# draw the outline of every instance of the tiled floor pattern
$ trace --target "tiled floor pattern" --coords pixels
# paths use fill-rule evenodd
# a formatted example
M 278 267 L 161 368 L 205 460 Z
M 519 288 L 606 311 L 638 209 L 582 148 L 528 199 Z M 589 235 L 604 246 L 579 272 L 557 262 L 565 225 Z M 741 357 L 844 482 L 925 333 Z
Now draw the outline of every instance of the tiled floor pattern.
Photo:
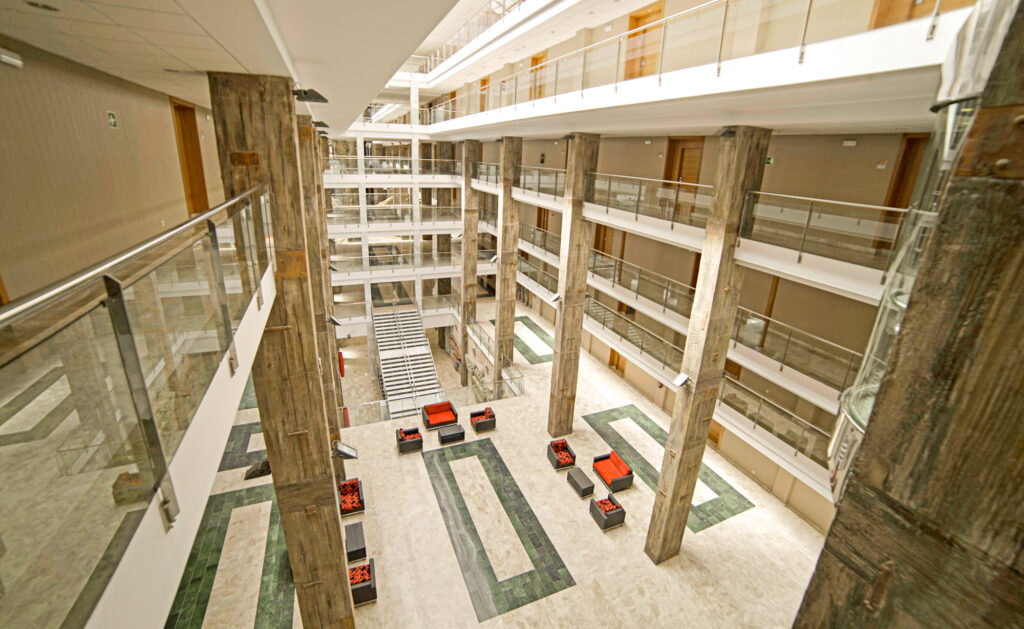
M 367 548 L 377 568 L 378 602 L 356 608 L 357 626 L 445 627 L 614 626 L 675 627 L 690 622 L 703 627 L 781 627 L 790 625 L 824 538 L 711 448 L 707 452 L 693 512 L 717 502 L 729 507 L 710 511 L 688 531 L 678 557 L 655 567 L 642 551 L 656 489 L 657 463 L 669 417 L 586 351 L 581 358 L 576 424 L 570 440 L 582 462 L 615 447 L 635 469 L 634 487 L 617 495 L 629 512 L 624 526 L 602 534 L 561 473 L 554 472 L 544 456 L 550 363 L 530 364 L 522 354 L 515 357 L 528 382 L 526 395 L 488 403 L 498 415 L 498 430 L 477 435 L 466 423 L 466 441 L 440 450 L 436 432 L 426 433 L 423 454 L 397 455 L 394 435 L 398 420 L 346 428 L 343 440 L 359 449 L 359 459 L 346 462 L 347 475 L 363 479 L 368 511 L 345 519 L 363 521 Z M 299 627 L 293 587 L 287 576 L 270 478 L 243 481 L 244 467 L 218 472 L 208 508 L 168 626 L 201 627 L 210 605 L 218 615 L 239 606 L 233 617 L 260 627 Z M 233 571 L 229 589 L 214 587 L 222 554 Z M 241 549 L 235 538 L 263 548 L 263 565 Z M 552 326 L 537 313 L 518 305 L 548 335 Z M 237 425 L 258 421 L 257 409 L 239 411 Z M 248 442 L 238 436 L 234 452 L 256 447 L 251 428 Z M 492 300 L 480 304 L 480 319 L 494 315 Z M 346 398 L 359 395 L 350 388 L 360 380 L 346 377 Z M 232 515 L 233 509 L 257 506 L 245 517 Z M 562 584 L 552 592 L 536 578 Z M 485 405 L 459 407 L 460 416 Z M 522 573 L 524 551 L 533 569 Z M 228 535 L 239 524 L 247 534 Z M 456 377 L 449 363 L 437 366 Z M 494 516 L 500 507 L 508 525 Z
M 515 320 L 517 324 L 513 342 L 514 346 L 525 359 L 532 365 L 551 362 L 553 358 L 553 352 L 554 340 L 552 336 L 527 316 L 517 316 Z M 547 346 L 546 350 L 542 349 L 543 344 Z M 492 318 L 489 323 L 495 324 Z
M 630 405 L 586 415 L 582 417 L 633 470 L 635 478 L 640 478 L 653 492 L 657 490 L 659 471 L 638 449 L 610 424 L 624 418 L 630 419 L 660 445 L 664 447 L 668 433 L 634 405 Z M 753 507 L 752 503 L 706 465 L 702 464 L 698 476 L 701 483 L 715 494 L 714 498 L 702 501 L 697 498 L 691 508 L 686 526 L 693 532 L 699 532 Z
M 572 586 L 574 582 L 565 565 L 490 439 L 485 438 L 423 453 L 431 483 L 478 619 L 483 621 Z M 497 578 L 494 567 L 452 469 L 452 462 L 472 456 L 477 457 L 533 566 L 532 570 L 501 580 Z M 480 527 L 488 527 L 489 522 L 479 522 Z
M 223 456 L 218 471 L 231 470 L 250 466 L 266 458 L 265 447 L 251 450 L 250 445 L 256 437 L 262 438 L 262 425 L 258 422 L 233 425 L 231 429 Z

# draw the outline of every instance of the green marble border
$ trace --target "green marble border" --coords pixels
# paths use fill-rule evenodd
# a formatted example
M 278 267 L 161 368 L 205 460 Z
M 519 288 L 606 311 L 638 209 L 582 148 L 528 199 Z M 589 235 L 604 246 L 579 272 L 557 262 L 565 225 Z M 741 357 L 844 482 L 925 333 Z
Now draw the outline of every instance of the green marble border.
M 527 316 L 517 316 L 515 320 L 522 323 L 543 341 L 552 349 L 552 353 L 546 356 L 538 356 L 518 334 L 514 335 L 514 348 L 532 365 L 552 362 L 554 341 L 553 337 L 542 328 L 534 322 Z M 491 318 L 491 323 L 494 324 L 495 320 Z
M 587 415 L 582 417 L 602 438 L 633 470 L 635 476 L 639 478 L 656 492 L 660 473 L 609 423 L 624 418 L 630 418 L 642 429 L 664 447 L 668 433 L 633 404 L 624 406 Z M 686 526 L 693 532 L 699 532 L 753 507 L 752 503 L 702 462 L 698 478 L 717 494 L 716 498 L 691 507 Z
M 482 622 L 575 585 L 571 575 L 490 439 L 486 438 L 425 452 L 422 456 L 478 619 Z M 498 581 L 450 465 L 452 461 L 476 455 L 534 567 L 531 571 Z
M 259 421 L 232 426 L 218 470 L 223 471 L 251 466 L 267 458 L 266 449 L 248 452 L 249 443 L 253 434 L 262 432 L 262 425 Z
M 204 619 L 230 520 L 231 512 L 236 508 L 269 501 L 273 502 L 264 559 L 264 566 L 258 598 L 255 628 L 274 629 L 291 626 L 294 610 L 294 584 L 289 574 L 286 547 L 273 485 L 267 484 L 210 496 L 192 547 L 186 567 L 164 628 L 201 628 Z

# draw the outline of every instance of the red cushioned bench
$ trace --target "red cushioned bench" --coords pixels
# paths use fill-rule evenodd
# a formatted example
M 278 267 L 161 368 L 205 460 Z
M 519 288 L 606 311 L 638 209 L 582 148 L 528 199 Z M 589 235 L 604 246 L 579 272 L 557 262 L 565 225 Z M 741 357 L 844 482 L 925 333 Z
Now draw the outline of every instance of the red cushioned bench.
M 428 429 L 434 429 L 457 422 L 458 418 L 457 411 L 449 401 L 425 405 L 421 410 L 424 426 Z
M 593 468 L 603 483 L 613 492 L 619 491 L 630 488 L 633 482 L 633 474 L 631 469 L 614 450 L 607 454 L 593 458 Z

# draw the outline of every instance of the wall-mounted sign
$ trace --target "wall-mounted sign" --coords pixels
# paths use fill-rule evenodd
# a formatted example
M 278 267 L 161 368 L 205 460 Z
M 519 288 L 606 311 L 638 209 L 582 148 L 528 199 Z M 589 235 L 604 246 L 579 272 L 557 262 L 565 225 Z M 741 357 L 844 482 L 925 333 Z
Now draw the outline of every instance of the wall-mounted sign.
M 768 156 L 766 158 L 766 162 L 764 162 L 768 165 L 770 165 L 774 164 L 774 157 Z
M 118 128 L 118 124 L 115 112 L 109 111 L 105 113 L 107 113 L 107 118 L 110 128 Z

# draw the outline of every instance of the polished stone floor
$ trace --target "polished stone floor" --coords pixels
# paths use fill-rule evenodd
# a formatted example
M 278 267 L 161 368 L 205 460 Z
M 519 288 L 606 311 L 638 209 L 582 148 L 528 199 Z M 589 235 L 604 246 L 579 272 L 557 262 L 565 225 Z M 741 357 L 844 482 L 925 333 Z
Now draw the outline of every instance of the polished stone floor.
M 588 353 L 582 356 L 574 433 L 568 437 L 581 469 L 595 482 L 597 499 L 607 494 L 588 462 L 614 447 L 635 470 L 634 486 L 615 495 L 627 511 L 625 525 L 602 533 L 588 514 L 589 500 L 579 499 L 566 481 L 566 472 L 554 472 L 545 455 L 550 360 L 533 363 L 525 354 L 543 355 L 543 336 L 552 334 L 551 324 L 520 304 L 518 315 L 531 321 L 517 342 L 515 362 L 527 379 L 526 395 L 489 403 L 498 417 L 496 430 L 475 435 L 467 414 L 485 404 L 458 408 L 467 441 L 442 448 L 435 433 L 425 434 L 423 454 L 398 455 L 393 431 L 400 422 L 367 423 L 344 430 L 342 439 L 359 449 L 359 460 L 346 462 L 348 475 L 363 480 L 367 510 L 342 522 L 363 521 L 368 556 L 374 558 L 379 600 L 356 609 L 356 626 L 440 627 L 511 626 L 783 627 L 791 624 L 824 539 L 820 533 L 709 447 L 680 555 L 656 567 L 642 551 L 669 417 Z M 293 587 L 284 568 L 283 541 L 269 477 L 244 482 L 245 466 L 262 447 L 257 408 L 240 410 L 167 627 L 299 627 Z M 448 355 L 434 350 L 440 377 L 446 386 L 459 380 Z M 483 301 L 478 319 L 486 322 L 493 314 L 493 301 Z M 352 369 L 346 367 L 346 398 L 356 394 Z

